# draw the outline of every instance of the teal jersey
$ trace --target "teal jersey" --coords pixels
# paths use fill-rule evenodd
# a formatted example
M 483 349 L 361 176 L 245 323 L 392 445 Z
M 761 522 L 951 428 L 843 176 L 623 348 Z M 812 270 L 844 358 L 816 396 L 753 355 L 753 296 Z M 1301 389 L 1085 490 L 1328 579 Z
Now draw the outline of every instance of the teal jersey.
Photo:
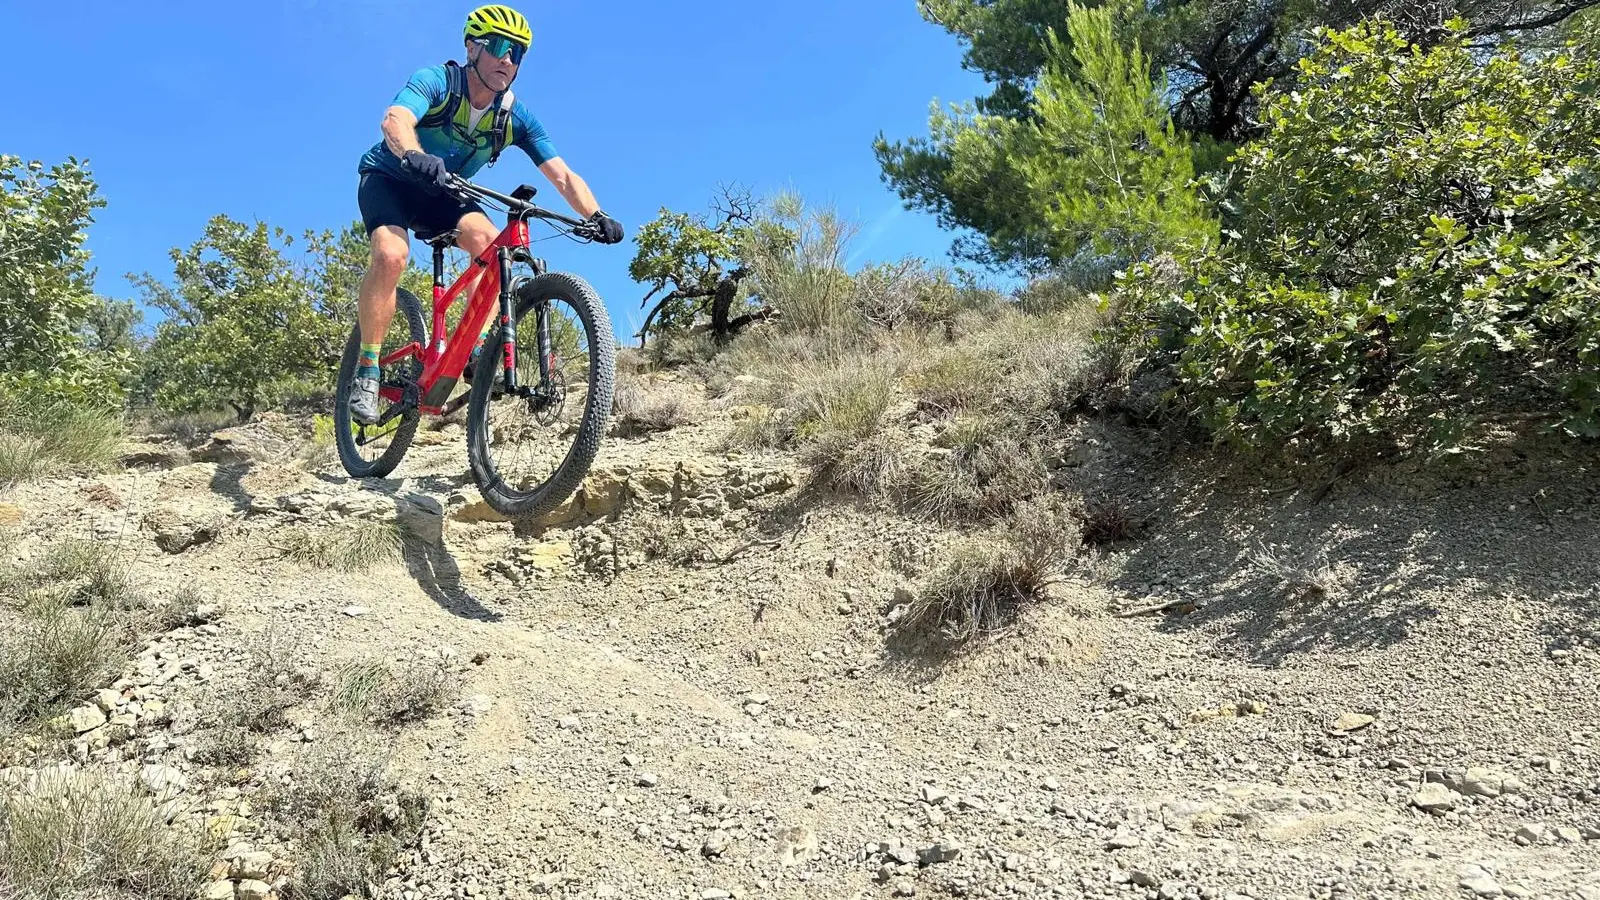
M 416 129 L 419 142 L 424 151 L 443 158 L 448 171 L 468 179 L 483 167 L 491 157 L 491 133 L 496 107 L 481 111 L 473 110 L 469 101 L 462 100 L 453 121 Z M 390 105 L 406 107 L 421 121 L 429 111 L 443 106 L 448 97 L 448 77 L 445 65 L 417 70 Z M 559 155 L 543 126 L 520 101 L 513 101 L 508 125 L 507 146 L 518 146 L 539 166 Z M 377 172 L 404 178 L 399 160 L 383 141 L 379 141 L 361 157 L 358 171 L 362 174 Z M 471 119 L 476 115 L 479 119 L 474 126 Z

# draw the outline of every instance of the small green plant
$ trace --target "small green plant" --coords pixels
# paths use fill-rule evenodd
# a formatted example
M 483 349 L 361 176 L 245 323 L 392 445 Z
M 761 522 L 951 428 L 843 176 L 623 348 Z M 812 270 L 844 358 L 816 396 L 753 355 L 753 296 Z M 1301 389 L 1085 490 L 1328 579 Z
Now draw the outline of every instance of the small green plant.
M 391 678 L 389 670 L 384 664 L 375 661 L 351 662 L 339 668 L 334 677 L 334 689 L 329 701 L 329 708 L 336 712 L 361 716 L 366 715 Z
M 312 415 L 310 436 L 300 451 L 299 456 L 308 466 L 317 467 L 331 461 L 336 452 L 336 436 L 332 416 L 320 413 Z
M 763 301 L 781 313 L 780 326 L 785 330 L 816 334 L 845 335 L 863 330 L 867 323 L 855 299 L 855 285 L 845 265 L 849 246 L 857 227 L 831 209 L 808 209 L 799 195 L 783 194 L 772 200 L 772 219 L 784 239 L 755 244 L 747 254 L 747 263 L 759 283 Z
M 8 597 L 18 601 L 12 609 L 0 608 L 0 616 L 9 621 L 0 631 L 0 732 L 29 728 L 61 711 L 73 700 L 100 685 L 121 667 L 133 652 L 136 614 L 140 608 L 127 567 L 115 545 L 69 538 L 52 545 L 33 561 L 0 567 L 0 583 Z

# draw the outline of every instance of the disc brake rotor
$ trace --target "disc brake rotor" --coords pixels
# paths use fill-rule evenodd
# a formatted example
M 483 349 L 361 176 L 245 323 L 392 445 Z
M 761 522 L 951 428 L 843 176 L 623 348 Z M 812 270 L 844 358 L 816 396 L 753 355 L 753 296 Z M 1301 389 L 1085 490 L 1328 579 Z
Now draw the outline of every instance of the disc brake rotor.
M 546 398 L 532 400 L 532 411 L 535 419 L 540 425 L 549 427 L 559 421 L 563 412 L 567 393 L 564 377 L 560 371 L 551 371 Z

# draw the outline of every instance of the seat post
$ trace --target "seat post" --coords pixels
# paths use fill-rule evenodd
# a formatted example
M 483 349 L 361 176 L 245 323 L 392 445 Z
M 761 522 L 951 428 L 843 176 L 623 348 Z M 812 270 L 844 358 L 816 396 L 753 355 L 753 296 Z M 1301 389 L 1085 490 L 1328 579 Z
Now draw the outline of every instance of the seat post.
M 441 289 L 445 286 L 444 277 L 444 262 L 445 250 L 443 244 L 435 243 L 432 247 L 433 278 L 435 287 Z

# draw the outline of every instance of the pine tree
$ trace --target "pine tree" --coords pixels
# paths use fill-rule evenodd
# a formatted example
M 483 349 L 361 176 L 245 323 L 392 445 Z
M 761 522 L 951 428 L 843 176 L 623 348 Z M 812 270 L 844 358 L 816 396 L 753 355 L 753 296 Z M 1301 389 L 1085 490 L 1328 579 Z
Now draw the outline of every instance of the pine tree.
M 1046 230 L 1052 258 L 1081 265 L 1096 263 L 1117 266 L 1144 259 L 1164 248 L 1215 241 L 1217 228 L 1192 185 L 1195 176 L 1192 144 L 1174 128 L 1165 104 L 1165 86 L 1152 75 L 1150 62 L 1136 41 L 1125 48 L 1116 35 L 1116 7 L 1085 8 L 1072 3 L 1067 24 L 1070 40 L 1063 42 L 1052 29 L 1047 37 L 1048 60 L 1035 92 L 1033 121 L 1025 128 L 1019 164 Z

